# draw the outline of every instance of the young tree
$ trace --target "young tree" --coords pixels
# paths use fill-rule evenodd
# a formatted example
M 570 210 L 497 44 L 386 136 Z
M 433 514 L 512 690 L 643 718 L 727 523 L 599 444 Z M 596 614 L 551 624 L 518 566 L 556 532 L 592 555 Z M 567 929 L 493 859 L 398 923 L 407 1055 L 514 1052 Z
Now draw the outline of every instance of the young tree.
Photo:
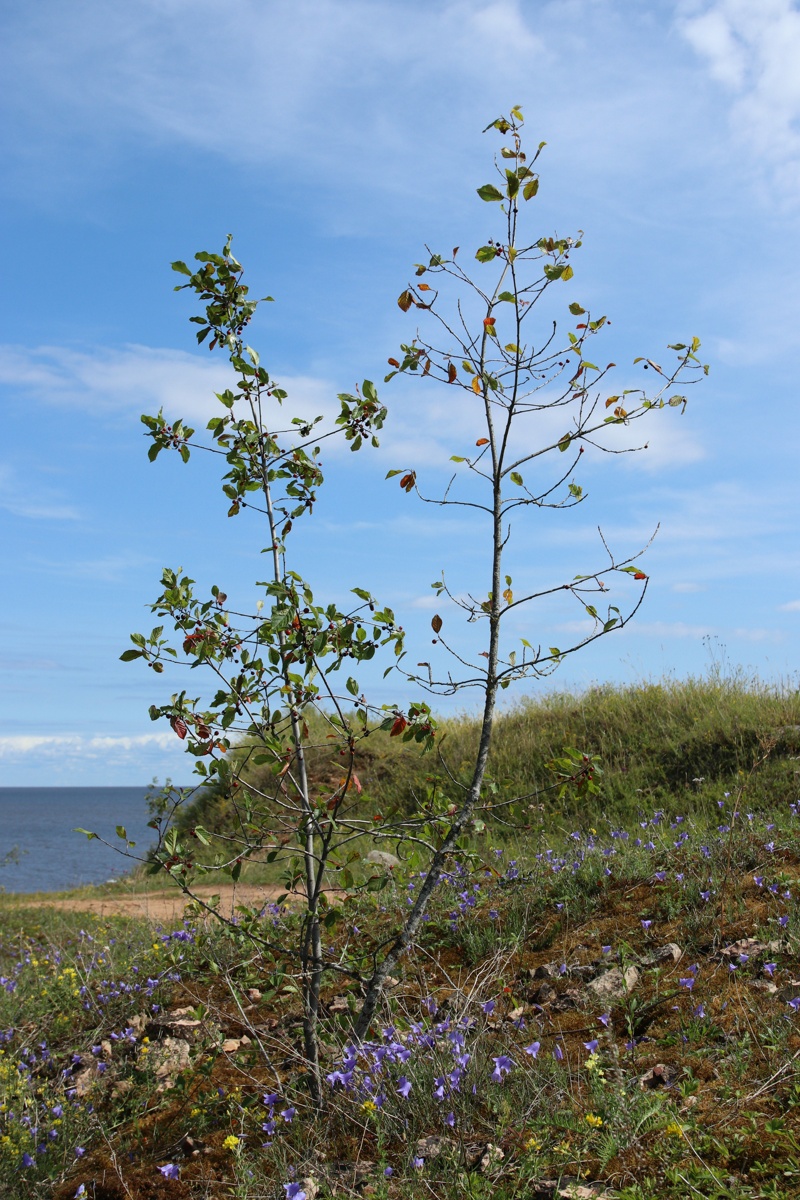
M 444 619 L 437 613 L 431 621 L 440 667 L 424 662 L 425 674 L 405 672 L 409 681 L 436 697 L 474 688 L 481 697 L 480 735 L 470 782 L 460 783 L 461 801 L 449 829 L 431 856 L 426 877 L 405 924 L 375 968 L 356 1027 L 359 1038 L 368 1030 L 385 980 L 414 939 L 442 870 L 480 806 L 492 738 L 498 693 L 512 683 L 549 675 L 565 658 L 628 622 L 640 607 L 649 580 L 636 563 L 644 549 L 618 560 L 600 533 L 604 562 L 588 572 L 517 595 L 506 567 L 513 530 L 512 515 L 577 506 L 586 496 L 574 475 L 587 445 L 614 454 L 642 447 L 621 447 L 607 436 L 665 407 L 685 410 L 687 397 L 674 391 L 679 379 L 685 387 L 709 371 L 698 361 L 699 338 L 669 346 L 677 358 L 668 370 L 644 356 L 633 360 L 660 380 L 653 397 L 638 387 L 607 396 L 605 380 L 615 363 L 599 368 L 586 355 L 587 342 L 607 324 L 604 316 L 594 317 L 575 301 L 563 305 L 578 322 L 559 340 L 556 320 L 547 318 L 533 331 L 531 318 L 549 292 L 573 278 L 572 257 L 581 240 L 525 234 L 523 215 L 540 188 L 535 166 L 545 142 L 529 158 L 522 144 L 523 113 L 517 106 L 485 128 L 498 132 L 505 141 L 495 162 L 496 180 L 476 189 L 481 201 L 498 206 L 499 234 L 475 250 L 476 275 L 469 275 L 455 249 L 449 259 L 428 250 L 429 260 L 416 266 L 415 279 L 397 299 L 404 313 L 416 309 L 434 324 L 429 338 L 419 332 L 392 360 L 386 381 L 406 372 L 453 389 L 462 428 L 468 403 L 484 426 L 473 447 L 452 455 L 455 471 L 443 492 L 431 495 L 424 490 L 413 464 L 387 473 L 427 505 L 467 509 L 476 524 L 476 545 L 484 547 L 483 576 L 474 593 L 454 594 L 443 574 L 430 586 L 479 630 L 466 654 L 443 633 Z M 545 647 L 505 634 L 509 617 L 533 602 L 560 593 L 570 595 L 591 620 L 591 630 L 566 647 Z M 563 783 L 594 791 L 595 759 L 572 751 L 554 765 Z M 626 610 L 609 602 L 610 580 L 626 577 L 638 588 Z M 550 454 L 557 462 L 543 483 L 540 460 Z M 552 415 L 557 415 L 560 431 L 552 436 Z M 450 300 L 443 289 L 452 284 Z
M 244 861 L 257 857 L 287 862 L 286 891 L 302 894 L 305 910 L 298 948 L 268 937 L 254 912 L 244 929 L 251 938 L 298 971 L 304 1018 L 304 1048 L 314 1099 L 321 1101 L 317 1029 L 322 972 L 348 968 L 323 960 L 322 927 L 338 918 L 324 890 L 333 869 L 344 886 L 352 886 L 350 841 L 364 834 L 368 823 L 352 811 L 361 786 L 353 768 L 356 744 L 376 723 L 390 729 L 398 723 L 425 749 L 433 745 L 434 723 L 426 704 L 376 711 L 359 698 L 358 682 L 350 675 L 341 692 L 331 677 L 342 668 L 370 660 L 381 647 L 402 656 L 403 632 L 389 608 L 379 606 L 367 589 L 353 588 L 358 602 L 349 609 L 317 603 L 309 584 L 286 564 L 286 544 L 295 522 L 312 511 L 322 482 L 320 443 L 340 433 L 356 451 L 368 440 L 375 448 L 386 413 L 371 382 L 365 379 L 358 395 L 340 394 L 340 412 L 332 429 L 318 430 L 322 418 L 295 417 L 280 429 L 281 407 L 287 397 L 242 338 L 258 303 L 251 300 L 229 238 L 221 254 L 199 253 L 196 272 L 177 261 L 172 268 L 190 280 L 185 284 L 205 305 L 196 339 L 226 352 L 235 376 L 235 386 L 217 395 L 223 413 L 208 422 L 209 444 L 201 443 L 180 419 L 169 424 L 163 414 L 141 417 L 152 440 L 148 456 L 153 462 L 162 450 L 174 449 L 186 463 L 196 446 L 221 456 L 228 467 L 222 479 L 230 518 L 247 509 L 265 520 L 270 578 L 259 583 L 266 597 L 251 613 L 230 608 L 226 594 L 214 585 L 205 599 L 196 595 L 195 582 L 180 570 L 165 569 L 153 613 L 170 620 L 182 640 L 182 654 L 163 637 L 163 624 L 148 635 L 134 634 L 122 660 L 143 659 L 160 674 L 166 655 L 190 668 L 207 667 L 217 690 L 203 702 L 183 690 L 150 711 L 151 720 L 166 718 L 196 760 L 195 773 L 232 799 L 232 821 L 225 837 L 229 853 L 198 863 L 191 841 L 209 844 L 207 831 L 196 825 L 186 838 L 162 822 L 155 858 L 203 908 L 214 909 L 191 889 L 197 874 L 224 871 L 237 881 Z M 318 715 L 317 731 L 338 754 L 342 776 L 331 791 L 309 776 L 307 767 L 308 711 Z M 271 767 L 272 786 L 257 786 L 247 772 L 266 763 Z M 180 792 L 171 806 L 164 797 L 160 809 L 172 812 L 189 797 Z M 244 745 L 244 753 L 229 754 L 235 744 Z
M 368 379 L 356 395 L 342 395 L 335 429 L 323 430 L 318 419 L 294 418 L 280 429 L 283 392 L 242 338 L 255 309 L 228 241 L 221 255 L 197 254 L 198 269 L 172 264 L 205 305 L 197 340 L 228 354 L 236 386 L 218 395 L 222 411 L 209 422 L 210 449 L 228 464 L 222 484 L 231 517 L 250 509 L 266 522 L 271 573 L 263 585 L 268 611 L 234 611 L 216 586 L 201 600 L 183 571 L 166 570 L 153 612 L 170 620 L 182 639 L 182 657 L 156 627 L 148 637 L 137 634 L 124 659 L 143 658 L 158 672 L 166 655 L 214 673 L 217 691 L 203 703 L 182 691 L 151 711 L 152 719 L 166 718 L 193 755 L 202 781 L 215 780 L 233 799 L 235 825 L 228 834 L 230 854 L 204 869 L 227 869 L 235 878 L 248 857 L 298 858 L 303 867 L 287 879 L 287 888 L 302 886 L 305 908 L 297 960 L 304 1015 L 305 1052 L 317 1101 L 321 1096 L 317 1036 L 320 984 L 325 969 L 360 974 L 343 961 L 327 962 L 322 952 L 322 922 L 337 919 L 323 888 L 332 873 L 347 888 L 354 884 L 347 865 L 353 843 L 373 830 L 358 808 L 354 757 L 359 741 L 377 726 L 430 750 L 436 726 L 428 704 L 370 706 L 353 676 L 338 690 L 335 672 L 372 658 L 383 647 L 394 653 L 393 668 L 419 689 L 436 697 L 474 688 L 481 697 L 480 737 L 470 779 L 459 783 L 460 802 L 435 816 L 422 812 L 381 828 L 383 835 L 410 837 L 427 852 L 425 878 L 402 925 L 372 961 L 354 1034 L 363 1039 L 371 1025 L 387 977 L 414 940 L 433 891 L 481 806 L 498 693 L 514 682 L 541 677 L 588 643 L 624 626 L 640 606 L 648 582 L 635 553 L 618 560 L 603 540 L 604 562 L 585 573 L 517 595 L 507 565 L 513 516 L 578 505 L 585 495 L 574 475 L 587 444 L 620 453 L 604 436 L 666 407 L 685 409 L 686 397 L 673 389 L 707 370 L 697 360 L 698 340 L 669 347 L 678 357 L 669 370 L 648 359 L 635 359 L 660 380 L 655 396 L 633 388 L 606 397 L 605 379 L 613 364 L 601 369 L 586 358 L 585 347 L 607 322 L 574 302 L 564 306 L 577 321 L 561 342 L 553 319 L 529 334 L 533 311 L 574 275 L 571 260 L 580 240 L 523 234 L 523 217 L 540 184 L 534 166 L 545 143 L 528 159 L 522 143 L 522 115 L 518 107 L 487 126 L 503 137 L 495 182 L 478 188 L 480 201 L 498 206 L 499 234 L 477 249 L 475 278 L 462 267 L 457 250 L 448 258 L 431 252 L 397 302 L 405 313 L 415 309 L 434 323 L 437 341 L 417 333 L 390 364 L 393 370 L 437 382 L 474 408 L 483 425 L 474 447 L 451 456 L 457 470 L 442 494 L 428 495 L 413 465 L 388 473 L 427 504 L 461 506 L 475 516 L 476 536 L 485 532 L 482 577 L 474 592 L 453 592 L 443 574 L 432 584 L 437 597 L 463 613 L 479 644 L 465 651 L 437 613 L 431 623 L 441 666 L 421 662 L 424 674 L 404 668 L 403 629 L 365 588 L 352 589 L 359 603 L 349 610 L 316 602 L 310 587 L 287 563 L 287 541 L 295 521 L 311 512 L 321 483 L 320 444 L 338 431 L 356 451 L 380 431 L 387 413 Z M 525 604 L 561 592 L 576 600 L 594 626 L 567 647 L 543 646 L 505 634 L 510 620 Z M 339 751 L 343 769 L 338 786 L 322 790 L 306 768 L 311 710 Z M 171 447 L 186 461 L 197 442 L 192 429 L 159 415 L 142 417 L 151 439 L 150 458 Z M 171 829 L 160 841 L 157 858 L 189 894 L 196 865 L 190 846 Z M 569 756 L 560 766 L 562 778 L 591 791 L 594 763 L 589 757 Z M 291 959 L 292 949 L 269 938 L 254 916 L 247 930 L 268 952 Z M 626 609 L 608 602 L 612 583 L 626 576 L 636 589 Z M 248 768 L 271 763 L 273 787 L 254 787 Z M 531 473 L 548 454 L 557 460 L 550 480 Z M 456 289 L 449 309 L 442 284 Z M 228 753 L 237 740 L 246 748 L 236 756 Z M 560 433 L 548 433 L 557 413 Z

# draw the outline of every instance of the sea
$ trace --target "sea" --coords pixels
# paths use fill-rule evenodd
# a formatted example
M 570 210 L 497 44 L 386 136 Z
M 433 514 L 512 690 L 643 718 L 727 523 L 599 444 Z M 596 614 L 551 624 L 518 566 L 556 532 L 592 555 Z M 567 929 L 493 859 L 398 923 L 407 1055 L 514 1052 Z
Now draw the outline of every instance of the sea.
M 0 787 L 0 890 L 10 893 L 26 893 L 63 890 L 86 884 L 96 884 L 119 878 L 136 864 L 111 847 L 124 848 L 124 844 L 116 833 L 116 825 L 124 826 L 129 840 L 137 843 L 130 853 L 143 856 L 154 841 L 154 831 L 146 826 L 150 817 L 146 802 L 147 787 Z M 75 832 L 76 826 L 94 832 L 109 845 Z

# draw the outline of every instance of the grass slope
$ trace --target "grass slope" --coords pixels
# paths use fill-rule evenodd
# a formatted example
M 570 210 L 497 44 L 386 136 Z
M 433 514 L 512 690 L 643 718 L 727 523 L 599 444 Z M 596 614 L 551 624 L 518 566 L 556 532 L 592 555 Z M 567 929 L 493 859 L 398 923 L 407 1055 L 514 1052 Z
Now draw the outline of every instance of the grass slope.
M 241 928 L 218 928 L 191 914 L 169 927 L 0 903 L 0 1191 L 4 1196 L 152 1200 L 229 1197 L 323 1200 L 340 1197 L 615 1197 L 621 1200 L 686 1196 L 789 1199 L 800 1194 L 800 810 L 796 774 L 797 698 L 727 680 L 588 692 L 519 708 L 503 717 L 492 771 L 500 789 L 532 788 L 548 757 L 570 742 L 604 757 L 603 794 L 595 812 L 575 816 L 547 795 L 526 832 L 493 827 L 466 847 L 436 891 L 423 934 L 396 974 L 370 1041 L 353 1049 L 348 1034 L 372 953 L 395 926 L 420 878 L 402 867 L 379 892 L 356 892 L 342 900 L 332 928 L 322 1022 L 327 1104 L 321 1113 L 309 1104 L 294 983 L 277 950 L 296 935 L 297 915 L 272 907 L 255 919 L 274 949 L 255 950 Z M 403 806 L 411 785 L 391 768 L 410 759 L 388 741 L 373 753 L 372 803 Z M 448 723 L 450 763 L 467 762 L 470 725 Z

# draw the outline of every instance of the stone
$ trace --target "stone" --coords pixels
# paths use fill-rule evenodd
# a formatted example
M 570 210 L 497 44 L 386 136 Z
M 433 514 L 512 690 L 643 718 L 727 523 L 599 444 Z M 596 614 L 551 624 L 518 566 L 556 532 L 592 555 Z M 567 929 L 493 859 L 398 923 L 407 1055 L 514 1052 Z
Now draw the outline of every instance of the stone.
M 167 1036 L 162 1042 L 153 1045 L 150 1052 L 155 1066 L 155 1075 L 159 1082 L 158 1090 L 163 1091 L 174 1086 L 174 1080 L 173 1075 L 180 1072 L 190 1065 L 190 1049 L 189 1042 L 184 1039 Z
M 608 999 L 622 999 L 638 984 L 640 976 L 636 967 L 630 966 L 623 971 L 620 967 L 613 967 L 588 983 L 587 989 L 599 998 Z
M 505 1157 L 504 1151 L 498 1146 L 488 1143 L 483 1150 L 476 1164 L 478 1170 L 485 1172 L 489 1170 L 494 1166 L 502 1162 Z
M 415 1155 L 426 1160 L 432 1160 L 446 1153 L 452 1153 L 456 1148 L 456 1144 L 452 1139 L 437 1135 L 429 1135 L 418 1140 L 415 1147 Z
M 388 870 L 393 870 L 401 865 L 401 860 L 396 856 L 387 851 L 377 850 L 372 850 L 366 855 L 365 860 L 369 864 L 383 867 Z
M 667 1086 L 671 1084 L 675 1077 L 676 1072 L 674 1068 L 665 1064 L 659 1063 L 643 1074 L 639 1079 L 639 1086 L 641 1090 L 654 1089 Z
M 655 965 L 663 963 L 671 963 L 675 964 L 679 962 L 683 956 L 683 950 L 677 943 L 667 943 L 650 954 L 642 961 L 646 965 Z

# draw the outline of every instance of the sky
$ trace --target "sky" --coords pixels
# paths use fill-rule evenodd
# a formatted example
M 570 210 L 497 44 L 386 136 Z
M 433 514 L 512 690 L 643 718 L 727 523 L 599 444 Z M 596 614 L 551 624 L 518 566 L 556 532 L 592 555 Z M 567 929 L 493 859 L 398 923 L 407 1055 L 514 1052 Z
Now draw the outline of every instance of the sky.
M 253 293 L 276 298 L 257 315 L 248 338 L 303 413 L 328 412 L 364 378 L 375 380 L 390 412 L 379 451 L 326 450 L 325 490 L 292 549 L 320 600 L 344 602 L 353 586 L 367 587 L 397 612 L 415 661 L 430 657 L 431 583 L 445 567 L 456 587 L 483 593 L 487 579 L 486 539 L 468 515 L 425 508 L 385 477 L 388 469 L 414 467 L 435 486 L 452 454 L 464 453 L 474 429 L 447 389 L 400 377 L 385 385 L 386 361 L 415 330 L 396 302 L 428 247 L 470 254 L 498 228 L 475 188 L 491 180 L 498 135 L 480 131 L 514 103 L 523 106 L 529 142 L 544 140 L 539 194 L 525 214 L 535 234 L 584 235 L 559 303 L 579 302 L 612 320 L 598 351 L 618 364 L 614 388 L 642 385 L 632 360 L 698 335 L 711 374 L 690 393 L 688 410 L 655 413 L 643 454 L 587 458 L 582 477 L 589 499 L 569 512 L 535 512 L 515 525 L 510 561 L 520 586 L 545 586 L 604 565 L 598 529 L 619 554 L 633 553 L 659 530 L 642 563 L 651 580 L 636 620 L 567 661 L 538 691 L 701 675 L 716 667 L 795 687 L 800 628 L 798 548 L 797 280 L 800 275 L 800 7 L 792 0 L 551 0 L 227 0 L 131 0 L 126 6 L 97 0 L 3 6 L 0 210 L 6 259 L 0 350 L 0 533 L 2 544 L 0 785 L 144 785 L 154 776 L 188 782 L 191 772 L 173 732 L 149 720 L 148 709 L 185 685 L 182 676 L 119 661 L 133 631 L 149 632 L 162 568 L 183 566 L 204 589 L 215 583 L 245 607 L 256 602 L 266 539 L 256 514 L 229 521 L 212 462 L 166 455 L 149 465 L 140 414 L 158 410 L 205 424 L 229 378 L 224 361 L 195 345 L 187 293 L 175 293 L 170 261 L 221 248 L 229 232 Z M 582 628 L 580 614 L 549 602 L 532 609 L 515 632 L 535 643 L 562 644 Z M 417 692 L 378 671 L 368 679 L 376 703 L 408 702 Z M 448 706 L 470 711 L 477 697 L 461 692 Z

